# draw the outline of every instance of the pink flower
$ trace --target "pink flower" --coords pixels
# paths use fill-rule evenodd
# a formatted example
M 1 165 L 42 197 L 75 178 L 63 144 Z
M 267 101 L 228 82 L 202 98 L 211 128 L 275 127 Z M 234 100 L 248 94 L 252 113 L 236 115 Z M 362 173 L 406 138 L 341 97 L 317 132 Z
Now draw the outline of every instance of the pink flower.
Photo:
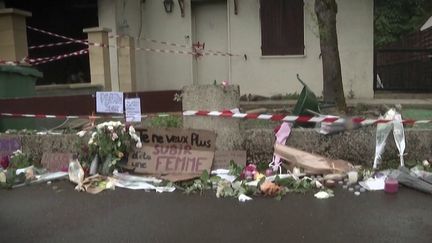
M 7 156 L 3 156 L 0 160 L 0 165 L 3 169 L 7 169 L 9 165 L 9 157 Z
M 253 172 L 257 171 L 256 165 L 254 164 L 250 164 L 246 166 L 244 170 L 247 171 Z
M 257 169 L 255 164 L 250 164 L 246 166 L 243 170 L 240 176 L 241 179 L 248 179 L 248 177 L 252 177 L 252 179 L 257 172 Z

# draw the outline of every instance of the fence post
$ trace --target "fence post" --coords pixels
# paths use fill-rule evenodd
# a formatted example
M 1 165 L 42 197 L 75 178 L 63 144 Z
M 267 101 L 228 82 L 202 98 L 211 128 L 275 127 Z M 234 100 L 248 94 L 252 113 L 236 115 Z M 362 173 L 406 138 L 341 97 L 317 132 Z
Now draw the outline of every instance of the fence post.
M 88 34 L 88 41 L 94 43 L 99 43 L 105 46 L 104 47 L 92 45 L 89 45 L 90 70 L 91 76 L 91 84 L 98 85 L 102 85 L 105 91 L 112 91 L 110 68 L 109 52 L 108 43 L 108 33 L 111 32 L 111 29 L 99 27 L 95 27 L 93 28 L 87 28 L 82 31 Z
M 29 12 L 17 9 L 9 8 L 5 9 L 0 9 L 0 59 L 8 61 L 20 61 L 24 58 L 28 56 L 27 34 L 26 25 L 26 18 L 33 15 Z
M 126 92 L 137 91 L 136 85 L 135 58 L 135 47 L 134 38 L 129 36 L 121 36 L 117 38 L 117 45 L 119 48 L 117 49 L 118 57 L 118 63 L 119 87 L 120 91 Z

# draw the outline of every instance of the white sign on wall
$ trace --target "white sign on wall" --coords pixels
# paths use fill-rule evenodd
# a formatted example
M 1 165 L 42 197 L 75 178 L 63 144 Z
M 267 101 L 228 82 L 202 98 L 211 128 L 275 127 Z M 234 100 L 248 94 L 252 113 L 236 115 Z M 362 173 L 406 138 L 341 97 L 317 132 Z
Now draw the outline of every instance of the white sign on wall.
M 141 113 L 140 98 L 126 98 L 125 101 L 125 108 L 126 122 L 141 122 Z
M 96 92 L 96 112 L 101 113 L 118 113 L 122 114 L 123 112 L 123 92 Z

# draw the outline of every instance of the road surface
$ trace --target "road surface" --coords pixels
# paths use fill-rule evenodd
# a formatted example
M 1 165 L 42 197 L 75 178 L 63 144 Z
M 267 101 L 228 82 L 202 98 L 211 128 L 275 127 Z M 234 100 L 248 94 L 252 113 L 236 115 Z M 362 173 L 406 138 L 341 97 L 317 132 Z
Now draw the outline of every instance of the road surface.
M 118 188 L 114 191 L 106 191 L 96 195 L 73 191 L 73 185 L 66 181 L 49 184 L 34 185 L 12 190 L 0 190 L 0 242 L 182 242 L 307 242 L 432 242 L 432 196 L 402 187 L 397 195 L 388 195 L 383 192 L 368 192 L 357 196 L 343 189 L 336 189 L 334 198 L 323 200 L 314 199 L 313 194 L 289 194 L 282 201 L 266 198 L 258 198 L 246 203 L 241 203 L 234 199 L 217 199 L 212 191 L 201 195 L 186 195 L 180 192 L 158 194 L 154 192 L 135 191 Z

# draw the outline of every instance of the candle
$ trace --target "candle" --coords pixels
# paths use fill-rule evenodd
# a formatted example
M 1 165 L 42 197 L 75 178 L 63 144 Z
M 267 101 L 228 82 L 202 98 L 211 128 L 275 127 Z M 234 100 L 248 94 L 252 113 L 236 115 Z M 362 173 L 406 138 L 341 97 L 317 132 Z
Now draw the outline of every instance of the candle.
M 397 180 L 389 177 L 385 180 L 385 184 L 384 191 L 387 193 L 394 193 L 398 192 L 398 187 L 399 185 Z
M 358 172 L 356 171 L 351 171 L 347 173 L 348 177 L 348 184 L 353 184 L 357 183 L 358 179 Z

